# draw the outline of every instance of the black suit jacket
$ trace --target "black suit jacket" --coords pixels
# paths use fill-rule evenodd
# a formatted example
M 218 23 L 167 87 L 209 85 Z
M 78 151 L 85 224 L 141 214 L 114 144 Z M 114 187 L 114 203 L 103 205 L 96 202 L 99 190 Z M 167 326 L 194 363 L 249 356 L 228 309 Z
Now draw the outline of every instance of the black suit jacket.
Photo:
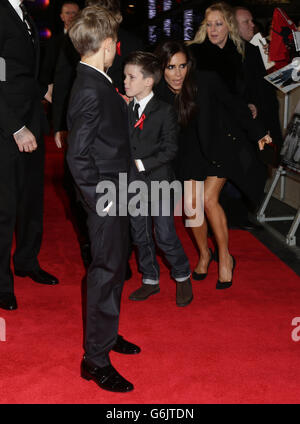
M 66 35 L 62 45 L 55 71 L 54 77 L 53 100 L 53 123 L 54 131 L 67 130 L 66 119 L 66 113 L 71 89 L 76 73 L 76 64 L 80 61 L 80 57 L 78 53 L 75 49 L 68 35 Z M 118 32 L 118 39 L 120 42 L 120 55 L 116 53 L 113 64 L 107 71 L 108 75 L 112 78 L 114 86 L 117 87 L 120 92 L 124 93 L 123 82 L 123 64 L 126 57 L 130 52 L 143 49 L 143 45 L 140 39 L 132 35 L 125 30 L 120 28 Z
M 170 181 L 174 179 L 174 172 L 172 166 L 172 162 L 176 155 L 178 148 L 178 143 L 177 139 L 178 133 L 178 127 L 176 113 L 172 106 L 164 102 L 153 96 L 146 106 L 143 112 L 145 116 L 142 128 L 138 126 L 134 128 L 135 123 L 133 109 L 133 104 L 129 104 L 129 117 L 131 150 L 133 159 L 138 159 L 142 160 L 145 170 L 141 175 L 146 178 L 146 182 L 167 180 Z
M 282 134 L 279 119 L 279 106 L 276 94 L 276 88 L 264 79 L 267 74 L 258 47 L 254 46 L 248 42 L 245 42 L 245 61 L 244 65 L 247 82 L 250 92 L 249 99 L 251 103 L 255 104 L 258 110 L 258 119 L 264 127 L 266 132 L 269 131 L 274 143 L 279 147 L 282 145 Z
M 118 185 L 119 172 L 128 172 L 130 163 L 130 150 L 128 128 L 128 120 L 127 105 L 107 78 L 96 70 L 83 64 L 78 64 L 77 75 L 72 89 L 68 111 L 68 126 L 69 132 L 67 158 L 70 170 L 85 202 L 91 211 L 96 212 L 96 206 L 99 196 L 96 192 L 96 186 L 102 180 L 109 180 Z
M 10 136 L 25 125 L 32 131 L 38 139 L 46 123 L 41 101 L 48 88 L 40 85 L 38 81 L 39 59 L 39 38 L 33 22 L 31 22 L 34 32 L 35 41 L 33 45 L 25 25 L 16 12 L 7 0 L 0 0 L 0 57 L 4 58 L 6 65 L 6 81 L 0 81 L 0 138 L 6 138 Z
M 45 52 L 44 57 L 42 63 L 40 75 L 40 79 L 43 83 L 47 85 L 53 83 L 56 64 L 59 56 L 60 50 L 63 44 L 65 36 L 64 32 L 57 34 L 52 36 L 47 42 L 45 48 Z

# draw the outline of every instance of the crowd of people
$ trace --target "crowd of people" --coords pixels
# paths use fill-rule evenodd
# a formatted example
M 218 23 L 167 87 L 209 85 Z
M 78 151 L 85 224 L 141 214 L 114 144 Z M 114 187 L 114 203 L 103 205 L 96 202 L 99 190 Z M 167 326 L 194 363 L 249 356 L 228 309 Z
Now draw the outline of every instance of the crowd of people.
M 193 300 L 192 280 L 203 280 L 207 277 L 211 260 L 218 261 L 218 278 L 215 289 L 227 289 L 231 287 L 237 260 L 229 250 L 228 213 L 237 197 L 242 205 L 236 214 L 246 222 L 249 210 L 254 210 L 261 201 L 267 176 L 266 166 L 260 154 L 266 145 L 282 143 L 276 95 L 272 86 L 265 81 L 265 69 L 258 50 L 248 42 L 255 35 L 251 11 L 242 7 L 232 8 L 224 2 L 215 3 L 206 9 L 204 18 L 193 40 L 189 42 L 170 39 L 163 41 L 150 53 L 139 39 L 121 27 L 122 17 L 118 0 L 86 0 L 86 6 L 81 12 L 76 2 L 67 1 L 62 5 L 61 18 L 64 23 L 64 33 L 51 39 L 39 74 L 39 41 L 35 26 L 22 1 L 4 0 L 0 5 L 0 54 L 6 61 L 7 74 L 5 83 L 0 81 L 0 198 L 0 309 L 17 310 L 10 259 L 14 231 L 16 235 L 16 247 L 13 258 L 15 275 L 30 278 L 39 284 L 58 285 L 58 279 L 41 268 L 38 259 L 42 238 L 44 150 L 43 135 L 47 130 L 47 122 L 41 102 L 43 98 L 51 103 L 54 139 L 58 149 L 67 144 L 64 183 L 67 191 L 84 262 L 87 268 L 87 299 L 84 353 L 81 366 L 81 377 L 96 382 L 102 389 L 119 392 L 132 391 L 133 384 L 120 375 L 110 362 L 110 350 L 125 354 L 138 354 L 141 349 L 118 334 L 120 303 L 124 281 L 132 276 L 128 261 L 135 245 L 142 284 L 128 297 L 133 301 L 143 301 L 160 292 L 160 274 L 156 250 L 156 243 L 170 266 L 172 278 L 176 281 L 176 304 L 180 307 L 187 307 Z M 129 182 L 136 182 L 150 189 L 152 182 L 179 181 L 183 184 L 185 210 L 191 222 L 192 233 L 199 251 L 199 261 L 192 272 L 174 224 L 174 199 L 150 196 L 142 197 L 129 214 L 121 214 L 122 202 L 108 199 L 100 214 L 97 206 L 103 195 L 96 189 L 100 181 L 109 180 L 119 193 L 119 177 L 122 172 L 129 176 Z M 203 208 L 201 220 L 195 207 Z M 213 242 L 207 241 L 210 230 Z

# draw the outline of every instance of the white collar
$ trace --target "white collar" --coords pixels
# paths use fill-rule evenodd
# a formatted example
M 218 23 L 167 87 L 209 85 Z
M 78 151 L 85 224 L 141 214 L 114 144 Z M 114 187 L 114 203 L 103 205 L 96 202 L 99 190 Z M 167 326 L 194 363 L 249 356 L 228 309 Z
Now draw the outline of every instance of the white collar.
M 140 108 L 138 109 L 139 117 L 142 114 L 146 106 L 151 99 L 154 95 L 153 91 L 151 91 L 149 95 L 138 101 L 134 96 L 134 103 L 133 108 L 137 102 L 138 104 L 139 102 Z
M 12 7 L 16 10 L 20 5 L 22 3 L 21 0 L 9 0 L 10 3 Z
M 113 83 L 112 79 L 104 72 L 95 67 L 84 62 L 80 61 L 81 64 L 88 66 L 92 68 L 97 71 L 103 75 L 112 83 Z

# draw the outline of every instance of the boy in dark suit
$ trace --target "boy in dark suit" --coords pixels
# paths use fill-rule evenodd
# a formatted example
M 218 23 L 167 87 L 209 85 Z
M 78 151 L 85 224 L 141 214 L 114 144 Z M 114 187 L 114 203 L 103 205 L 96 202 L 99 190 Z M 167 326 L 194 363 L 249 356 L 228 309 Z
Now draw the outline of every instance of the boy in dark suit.
M 129 221 L 127 216 L 118 216 L 119 203 L 115 199 L 99 212 L 99 202 L 103 198 L 96 189 L 99 182 L 108 180 L 116 186 L 118 185 L 119 173 L 128 171 L 130 160 L 127 107 L 125 102 L 112 85 L 112 81 L 104 71 L 112 64 L 116 50 L 118 24 L 113 15 L 105 9 L 94 6 L 84 9 L 80 15 L 76 17 L 69 32 L 71 40 L 82 58 L 77 68 L 77 76 L 72 89 L 68 112 L 69 137 L 67 159 L 71 172 L 82 198 L 82 202 L 87 211 L 88 217 L 87 221 L 91 243 L 92 262 L 88 269 L 87 280 L 87 298 L 85 340 L 85 353 L 81 366 L 81 374 L 83 378 L 95 381 L 102 389 L 118 392 L 126 392 L 133 389 L 133 385 L 122 377 L 110 363 L 109 354 L 111 350 L 126 354 L 140 353 L 140 347 L 128 342 L 118 335 L 120 301 L 125 276 L 128 244 Z M 107 213 L 110 207 L 115 208 L 117 213 L 108 215 Z
M 155 97 L 152 90 L 154 84 L 159 82 L 161 75 L 159 60 L 151 53 L 138 51 L 129 55 L 125 62 L 125 79 L 124 83 L 127 96 L 135 100 L 129 105 L 130 123 L 130 139 L 132 155 L 136 165 L 136 171 L 133 179 L 142 180 L 150 190 L 154 182 L 172 182 L 174 178 L 172 163 L 177 151 L 177 120 L 175 112 L 171 106 Z M 159 267 L 156 257 L 155 246 L 152 234 L 152 225 L 153 223 L 157 243 L 171 266 L 171 275 L 176 281 L 176 305 L 181 306 L 187 306 L 193 298 L 189 263 L 175 229 L 173 213 L 174 206 L 167 196 L 161 195 L 157 198 L 149 195 L 144 203 L 148 212 L 131 217 L 131 223 L 133 243 L 137 246 L 139 268 L 142 273 L 142 286 L 130 295 L 131 300 L 143 300 L 160 291 L 159 284 Z M 156 209 L 155 216 L 149 211 Z M 164 213 L 170 206 L 170 213 Z

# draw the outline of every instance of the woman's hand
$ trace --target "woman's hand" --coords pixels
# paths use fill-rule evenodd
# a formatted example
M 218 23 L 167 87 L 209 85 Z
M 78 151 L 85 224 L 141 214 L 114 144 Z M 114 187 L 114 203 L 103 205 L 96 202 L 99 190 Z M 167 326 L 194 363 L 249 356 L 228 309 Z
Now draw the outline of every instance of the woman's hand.
M 265 145 L 265 144 L 269 144 L 272 143 L 272 139 L 269 134 L 268 134 L 263 137 L 263 138 L 258 141 L 259 150 L 263 150 Z
M 249 108 L 252 114 L 252 118 L 254 119 L 256 118 L 258 113 L 257 114 L 257 109 L 255 105 L 253 104 L 248 104 L 248 108 Z

